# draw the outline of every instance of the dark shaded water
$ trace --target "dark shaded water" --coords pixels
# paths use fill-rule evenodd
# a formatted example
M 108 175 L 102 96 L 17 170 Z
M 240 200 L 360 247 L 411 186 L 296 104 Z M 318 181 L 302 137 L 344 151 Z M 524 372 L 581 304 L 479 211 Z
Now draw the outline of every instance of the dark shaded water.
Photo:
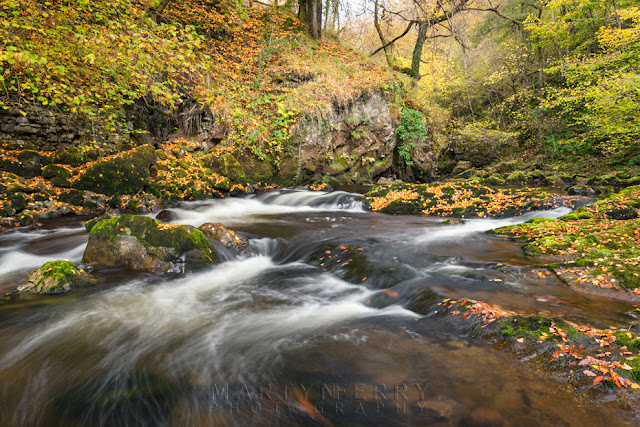
M 133 273 L 115 269 L 92 271 L 100 279 L 95 286 L 60 297 L 23 298 L 0 307 L 0 424 L 7 425 L 465 425 L 482 418 L 514 425 L 606 425 L 631 423 L 634 417 L 615 406 L 615 395 L 580 396 L 558 381 L 509 356 L 472 340 L 434 318 L 420 316 L 397 304 L 375 309 L 368 304 L 385 288 L 430 288 L 444 297 L 480 299 L 504 308 L 531 313 L 548 311 L 576 319 L 587 318 L 615 325 L 625 324 L 626 304 L 577 295 L 560 283 L 536 281 L 521 274 L 521 269 L 536 261 L 523 256 L 518 244 L 489 237 L 482 231 L 531 218 L 473 220 L 463 225 L 444 226 L 435 218 L 392 216 L 363 212 L 357 195 L 341 192 L 329 193 L 272 192 L 248 199 L 228 199 L 186 204 L 175 210 L 177 222 L 198 226 L 204 222 L 217 221 L 248 236 L 256 256 L 224 263 L 210 270 L 181 277 Z M 47 230 L 0 234 L 0 291 L 8 290 L 47 260 L 67 258 L 79 262 L 88 236 L 79 224 L 71 222 Z M 349 265 L 325 272 L 319 258 L 326 250 L 349 246 L 357 249 L 375 274 L 348 282 Z M 562 209 L 536 214 L 555 218 L 569 211 Z

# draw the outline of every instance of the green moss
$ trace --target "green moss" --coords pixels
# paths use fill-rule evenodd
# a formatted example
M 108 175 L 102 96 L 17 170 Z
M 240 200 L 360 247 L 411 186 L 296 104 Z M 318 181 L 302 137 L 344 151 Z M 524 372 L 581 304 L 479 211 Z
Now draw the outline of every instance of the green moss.
M 149 250 L 157 254 L 165 253 L 160 248 L 171 248 L 175 256 L 179 256 L 191 251 L 196 250 L 200 252 L 202 256 L 196 257 L 192 256 L 187 262 L 190 266 L 198 268 L 221 262 L 218 253 L 200 230 L 184 225 L 163 225 L 149 217 L 125 214 L 115 218 L 99 221 L 92 226 L 89 237 L 90 239 L 97 234 L 101 235 L 116 246 L 118 236 L 123 235 L 133 236 Z
M 42 176 L 47 179 L 56 178 L 63 178 L 67 179 L 71 177 L 71 172 L 62 166 L 57 164 L 49 164 L 42 169 Z
M 27 208 L 27 201 L 25 195 L 21 193 L 16 193 L 9 196 L 8 199 L 10 203 L 12 208 L 17 212 L 19 212 Z
M 56 294 L 68 292 L 73 286 L 83 282 L 86 278 L 71 261 L 66 260 L 62 261 L 54 261 L 45 263 L 41 268 L 31 273 L 27 282 L 18 287 L 18 292 L 27 292 L 39 294 Z
M 484 182 L 489 185 L 504 185 L 506 182 L 504 178 L 501 175 L 495 174 L 484 179 Z
M 526 177 L 524 173 L 520 171 L 514 171 L 507 176 L 506 181 L 510 183 L 522 183 L 526 181 Z
M 553 222 L 557 220 L 553 219 L 540 217 L 536 217 L 526 221 L 526 223 L 533 224 L 537 224 L 547 222 Z
M 539 339 L 543 333 L 547 334 L 550 340 L 556 337 L 550 333 L 549 328 L 554 324 L 559 328 L 565 331 L 569 339 L 574 340 L 581 338 L 583 335 L 565 321 L 559 318 L 550 318 L 539 315 L 519 316 L 521 315 L 512 315 L 500 321 L 500 325 L 499 330 L 502 335 L 507 336 L 527 336 Z
M 234 156 L 230 154 L 224 154 L 221 159 L 220 164 L 220 169 L 223 175 L 234 181 L 239 182 L 245 182 L 247 178 L 245 173 L 240 163 L 236 160 Z
M 640 352 L 640 339 L 636 338 L 629 338 L 626 331 L 617 331 L 615 334 L 616 339 L 616 343 L 621 346 L 627 346 L 630 351 L 635 352 Z
M 79 176 L 73 184 L 75 188 L 83 190 L 90 190 L 107 195 L 126 194 L 135 194 L 143 189 L 150 175 L 149 167 L 157 161 L 155 150 L 151 145 L 144 145 L 135 149 L 110 159 L 98 161 L 88 168 L 84 173 Z

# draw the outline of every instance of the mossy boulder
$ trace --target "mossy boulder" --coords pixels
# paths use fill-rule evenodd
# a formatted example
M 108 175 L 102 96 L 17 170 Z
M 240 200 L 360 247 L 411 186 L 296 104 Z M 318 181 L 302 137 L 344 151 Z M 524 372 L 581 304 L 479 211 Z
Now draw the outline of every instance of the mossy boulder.
M 269 162 L 261 160 L 254 157 L 245 156 L 239 157 L 238 161 L 248 180 L 254 182 L 262 181 L 265 182 L 269 182 L 272 178 L 275 171 L 273 167 Z
M 243 182 L 247 180 L 247 177 L 240 163 L 236 160 L 234 156 L 230 154 L 224 154 L 220 161 L 220 172 L 225 176 L 234 181 L 239 182 Z
M 25 150 L 20 152 L 16 157 L 20 165 L 19 169 L 18 174 L 25 177 L 30 178 L 38 176 L 41 174 L 41 158 L 40 154 L 34 151 L 29 150 Z
M 72 288 L 88 281 L 89 276 L 83 271 L 78 269 L 73 262 L 66 260 L 61 261 L 54 261 L 45 263 L 42 267 L 32 272 L 27 281 L 16 289 L 17 293 L 50 294 L 57 294 L 69 292 Z
M 42 166 L 40 154 L 34 151 L 28 150 L 23 150 L 14 157 L 4 157 L 0 159 L 0 170 L 16 174 L 26 178 L 32 178 L 40 175 Z
M 61 187 L 70 187 L 71 172 L 66 168 L 61 165 L 55 164 L 50 164 L 45 166 L 42 170 L 42 175 L 45 179 L 49 179 L 53 185 Z
M 452 175 L 457 175 L 468 170 L 472 168 L 472 163 L 469 161 L 461 161 L 457 163 L 452 172 Z
M 150 176 L 150 167 L 157 162 L 156 152 L 151 145 L 143 145 L 135 149 L 107 159 L 97 161 L 80 174 L 73 184 L 74 189 L 89 190 L 107 195 L 124 194 L 135 194 L 143 189 Z
M 493 174 L 486 178 L 485 178 L 483 182 L 488 185 L 497 186 L 504 185 L 506 182 L 504 178 L 501 175 L 497 174 Z
M 152 270 L 168 272 L 184 272 L 205 268 L 220 262 L 220 258 L 218 252 L 201 231 L 190 226 L 173 224 L 162 224 L 152 218 L 133 215 L 122 215 L 115 218 L 103 220 L 95 224 L 91 229 L 87 246 L 83 258 L 83 262 L 92 263 L 97 263 L 107 266 L 121 266 L 136 270 Z
M 8 198 L 12 208 L 17 212 L 19 212 L 25 209 L 26 209 L 27 205 L 28 205 L 27 200 L 24 194 L 20 193 L 15 193 L 11 195 Z
M 595 195 L 595 191 L 591 188 L 583 185 L 574 185 L 576 186 L 567 187 L 566 192 L 567 190 L 567 194 L 572 195 L 577 195 L 582 196 L 591 197 Z
M 0 217 L 8 217 L 12 216 L 16 213 L 15 209 L 13 209 L 9 203 L 5 201 L 5 202 L 0 203 Z
M 512 184 L 520 184 L 525 183 L 527 178 L 525 174 L 521 171 L 517 170 L 519 171 L 514 171 L 509 174 L 506 179 L 506 182 Z

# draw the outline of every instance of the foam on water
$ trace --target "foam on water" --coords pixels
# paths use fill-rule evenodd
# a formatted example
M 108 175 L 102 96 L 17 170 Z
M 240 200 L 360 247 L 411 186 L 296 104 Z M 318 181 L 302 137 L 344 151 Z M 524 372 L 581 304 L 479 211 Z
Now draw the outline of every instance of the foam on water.
M 347 212 L 363 212 L 362 202 L 358 195 L 339 191 L 330 193 L 302 191 L 295 190 L 283 192 L 278 191 L 259 196 L 243 198 L 229 198 L 217 200 L 184 203 L 182 208 L 170 209 L 176 216 L 175 223 L 187 224 L 197 226 L 207 222 L 221 222 L 225 224 L 234 224 L 260 221 L 260 216 L 270 216 L 299 213 L 330 212 L 340 211 Z
M 82 258 L 86 244 L 86 242 L 70 250 L 63 252 L 44 255 L 38 255 L 20 250 L 16 250 L 4 252 L 0 256 L 0 275 L 6 275 L 23 271 L 28 271 L 40 267 L 46 262 L 65 259 L 75 262 L 79 262 Z
M 258 256 L 222 264 L 210 270 L 157 285 L 147 286 L 144 282 L 136 281 L 93 297 L 84 304 L 79 304 L 70 312 L 59 313 L 57 318 L 41 329 L 32 332 L 0 359 L 0 368 L 16 362 L 40 349 L 61 346 L 68 340 L 70 349 L 78 339 L 102 349 L 103 355 L 100 364 L 105 368 L 132 366 L 139 360 L 165 348 L 169 342 L 189 336 L 189 347 L 182 350 L 183 357 L 205 360 L 222 351 L 229 357 L 240 347 L 244 347 L 247 356 L 256 357 L 274 350 L 285 342 L 295 345 L 302 336 L 351 319 L 383 315 L 416 316 L 398 305 L 379 310 L 362 304 L 374 291 L 344 282 L 328 274 L 313 275 L 300 280 L 301 286 L 279 292 L 267 288 L 263 291 L 252 282 L 270 269 L 299 269 L 303 264 L 295 263 L 277 267 L 269 257 Z M 272 298 L 277 293 L 281 304 L 262 308 L 246 303 L 264 298 Z
M 571 208 L 561 207 L 552 210 L 532 212 L 527 213 L 521 216 L 501 219 L 468 219 L 462 224 L 438 228 L 429 228 L 422 233 L 414 236 L 412 240 L 416 243 L 425 244 L 433 242 L 438 242 L 450 240 L 464 239 L 475 234 L 502 227 L 522 223 L 537 217 L 556 219 L 571 212 Z

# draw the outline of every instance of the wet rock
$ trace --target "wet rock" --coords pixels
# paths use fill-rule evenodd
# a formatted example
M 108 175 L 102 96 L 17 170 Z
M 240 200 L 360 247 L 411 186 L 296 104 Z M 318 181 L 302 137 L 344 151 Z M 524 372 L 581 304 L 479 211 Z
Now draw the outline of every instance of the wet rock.
M 418 314 L 424 315 L 430 313 L 432 309 L 438 302 L 440 298 L 437 294 L 430 289 L 423 289 L 417 291 L 410 302 L 405 306 L 410 310 Z
M 170 272 L 179 272 L 202 269 L 220 262 L 220 258 L 216 249 L 207 239 L 201 231 L 189 226 L 173 224 L 162 224 L 152 218 L 132 215 L 122 215 L 115 218 L 100 221 L 91 228 L 89 239 L 83 258 L 83 262 L 92 263 L 97 263 L 107 266 L 118 266 L 127 267 L 134 270 L 142 270 Z
M 174 220 L 175 220 L 175 214 L 171 211 L 166 209 L 161 211 L 157 214 L 155 218 L 156 220 L 164 223 L 168 223 Z
M 467 221 L 463 219 L 459 218 L 451 218 L 442 222 L 441 224 L 446 225 L 458 225 L 465 224 Z
M 26 282 L 18 287 L 14 293 L 53 294 L 57 294 L 69 292 L 73 288 L 87 282 L 89 278 L 88 274 L 76 267 L 72 261 L 65 260 L 63 261 L 54 261 L 45 263 L 42 267 L 32 272 Z
M 155 149 L 150 145 L 144 145 L 132 150 L 108 159 L 97 161 L 78 177 L 73 184 L 74 188 L 82 190 L 89 190 L 107 195 L 124 194 L 135 194 L 144 188 L 150 176 L 150 166 L 156 163 L 157 159 Z
M 567 194 L 571 195 L 590 196 L 588 197 L 593 196 L 596 194 L 594 190 L 590 187 L 589 187 L 582 185 L 576 185 L 571 187 L 567 188 Z
M 224 245 L 224 246 L 233 250 L 240 254 L 249 254 L 247 239 L 238 233 L 228 229 L 221 224 L 217 223 L 206 223 L 197 228 L 208 238 L 218 241 Z

